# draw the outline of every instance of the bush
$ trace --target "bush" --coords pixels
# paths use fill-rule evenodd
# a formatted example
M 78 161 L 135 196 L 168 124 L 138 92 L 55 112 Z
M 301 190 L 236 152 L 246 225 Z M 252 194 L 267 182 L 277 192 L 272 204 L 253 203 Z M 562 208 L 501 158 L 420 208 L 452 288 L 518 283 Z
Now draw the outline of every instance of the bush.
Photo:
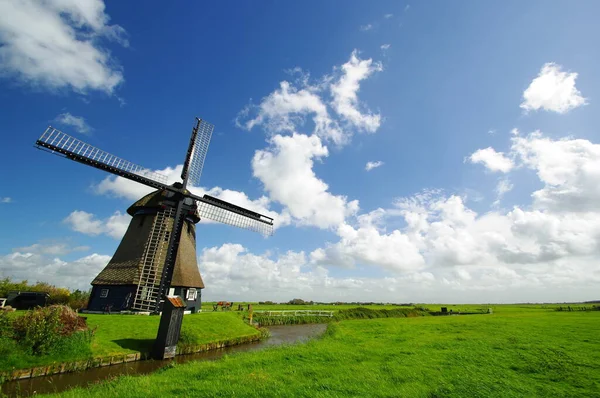
M 13 335 L 14 339 L 25 349 L 38 356 L 48 354 L 62 343 L 61 340 L 72 335 L 77 331 L 86 330 L 87 327 L 83 318 L 78 317 L 74 311 L 68 307 L 64 306 L 52 306 L 28 311 L 23 315 L 14 319 L 12 323 Z
M 12 320 L 8 315 L 6 312 L 0 312 L 0 338 L 13 338 Z

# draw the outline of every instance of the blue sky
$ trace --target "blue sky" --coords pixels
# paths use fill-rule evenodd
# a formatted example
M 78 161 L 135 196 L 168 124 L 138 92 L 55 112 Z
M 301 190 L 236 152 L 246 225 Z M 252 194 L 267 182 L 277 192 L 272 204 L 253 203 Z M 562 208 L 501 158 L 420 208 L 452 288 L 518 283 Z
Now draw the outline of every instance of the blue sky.
M 596 2 L 383 2 L 270 2 L 171 5 L 89 1 L 7 1 L 0 3 L 0 105 L 3 136 L 0 188 L 0 276 L 51 282 L 84 289 L 112 255 L 129 220 L 124 212 L 140 193 L 139 187 L 109 178 L 105 173 L 37 151 L 32 143 L 50 124 L 95 146 L 149 168 L 166 172 L 182 163 L 195 115 L 216 125 L 199 190 L 275 215 L 280 224 L 270 239 L 231 227 L 202 224 L 198 230 L 199 261 L 209 299 L 261 299 L 366 300 L 435 302 L 554 301 L 594 299 L 600 280 L 600 206 L 596 208 L 600 161 L 597 99 L 600 93 L 597 13 L 600 7 Z M 381 166 L 366 171 L 366 162 L 381 162 Z

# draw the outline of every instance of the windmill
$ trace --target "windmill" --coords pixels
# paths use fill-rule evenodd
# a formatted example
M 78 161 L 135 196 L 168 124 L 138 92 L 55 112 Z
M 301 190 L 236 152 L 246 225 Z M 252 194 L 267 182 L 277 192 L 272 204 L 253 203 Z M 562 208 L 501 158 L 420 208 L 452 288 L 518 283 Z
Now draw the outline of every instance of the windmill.
M 66 134 L 50 126 L 35 143 L 36 147 L 78 162 L 145 185 L 157 190 L 138 201 L 130 208 L 132 216 L 141 213 L 140 224 L 151 213 L 152 224 L 146 228 L 147 234 L 143 234 L 143 253 L 134 261 L 114 261 L 124 246 L 123 252 L 137 250 L 128 248 L 128 236 L 140 236 L 131 224 L 113 259 L 95 280 L 111 277 L 102 273 L 108 269 L 134 270 L 135 292 L 127 304 L 132 310 L 146 311 L 156 314 L 163 310 L 155 348 L 156 356 L 162 358 L 174 355 L 181 325 L 182 300 L 168 295 L 174 273 L 178 268 L 177 257 L 181 246 L 193 244 L 194 264 L 195 260 L 195 232 L 192 226 L 203 218 L 269 235 L 273 233 L 273 219 L 255 212 L 208 195 L 198 196 L 188 191 L 188 185 L 198 186 L 214 126 L 197 117 L 193 128 L 181 176 L 182 181 L 169 185 L 166 176 L 120 158 Z M 181 238 L 184 228 L 188 235 L 193 235 L 193 239 Z M 106 292 L 100 290 L 100 297 Z M 200 276 L 196 265 L 195 272 Z

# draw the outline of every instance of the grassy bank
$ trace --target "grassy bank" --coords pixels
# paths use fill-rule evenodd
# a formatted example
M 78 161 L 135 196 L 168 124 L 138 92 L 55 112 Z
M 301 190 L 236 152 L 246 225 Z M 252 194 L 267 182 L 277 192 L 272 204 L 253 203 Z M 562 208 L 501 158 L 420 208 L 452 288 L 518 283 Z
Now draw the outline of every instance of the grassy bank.
M 470 316 L 397 318 L 343 321 L 331 324 L 325 337 L 302 345 L 274 348 L 266 351 L 233 355 L 218 361 L 190 363 L 147 376 L 123 378 L 86 389 L 68 391 L 59 396 L 68 397 L 234 396 L 262 397 L 271 396 L 396 396 L 419 397 L 596 397 L 600 396 L 600 312 L 569 313 L 538 309 L 533 311 L 513 310 L 492 315 Z
M 90 344 L 85 345 L 86 349 L 81 349 L 82 345 L 74 341 L 49 355 L 41 356 L 28 355 L 13 344 L 10 348 L 0 346 L 0 371 L 4 371 L 49 365 L 55 363 L 86 360 L 85 359 L 127 354 L 138 352 L 149 352 L 157 333 L 159 318 L 155 316 L 103 315 L 87 314 L 87 323 L 94 333 Z M 181 343 L 193 346 L 197 346 L 220 341 L 231 340 L 258 335 L 258 331 L 245 323 L 234 313 L 203 313 L 199 314 L 186 315 L 183 322 Z M 18 312 L 13 316 L 19 316 Z

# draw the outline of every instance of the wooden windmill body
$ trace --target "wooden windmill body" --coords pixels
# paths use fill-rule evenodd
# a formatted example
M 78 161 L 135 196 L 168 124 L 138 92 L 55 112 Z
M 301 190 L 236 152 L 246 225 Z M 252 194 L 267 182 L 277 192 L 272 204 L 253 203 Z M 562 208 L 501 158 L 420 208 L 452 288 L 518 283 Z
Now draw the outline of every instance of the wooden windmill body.
M 200 302 L 200 289 L 205 288 L 197 266 L 195 225 L 202 218 L 239 227 L 268 235 L 273 232 L 273 219 L 208 195 L 197 196 L 187 190 L 188 184 L 198 186 L 213 129 L 212 125 L 197 118 L 191 136 L 181 176 L 182 183 L 167 184 L 167 177 L 108 153 L 49 126 L 36 143 L 36 147 L 156 189 L 132 205 L 128 210 L 132 218 L 128 229 L 112 259 L 92 282 L 93 289 L 89 307 L 93 310 L 105 310 L 108 306 L 117 311 L 125 309 L 159 314 L 164 303 L 186 301 L 188 309 L 198 309 Z M 174 333 L 170 319 L 161 319 L 161 329 L 165 325 L 163 334 L 176 344 L 179 334 L 180 321 Z M 162 352 L 157 357 L 164 357 L 164 343 L 157 351 Z M 161 331 L 159 330 L 157 341 L 161 340 Z M 171 344 L 170 353 L 175 348 Z
M 166 217 L 162 207 L 169 203 L 168 190 L 157 190 L 143 197 L 130 206 L 126 211 L 132 218 L 128 228 L 111 260 L 91 283 L 93 287 L 87 309 L 91 312 L 106 312 L 107 308 L 113 311 L 154 311 L 153 303 L 145 299 L 151 293 L 146 286 L 158 284 L 162 270 L 161 262 L 152 257 L 154 252 L 160 257 L 162 253 L 166 253 L 173 228 L 173 217 Z M 196 247 L 196 224 L 200 219 L 197 211 L 185 217 L 170 287 L 168 294 L 182 297 L 185 301 L 187 310 L 194 313 L 201 309 L 201 290 L 205 287 L 197 264 Z

